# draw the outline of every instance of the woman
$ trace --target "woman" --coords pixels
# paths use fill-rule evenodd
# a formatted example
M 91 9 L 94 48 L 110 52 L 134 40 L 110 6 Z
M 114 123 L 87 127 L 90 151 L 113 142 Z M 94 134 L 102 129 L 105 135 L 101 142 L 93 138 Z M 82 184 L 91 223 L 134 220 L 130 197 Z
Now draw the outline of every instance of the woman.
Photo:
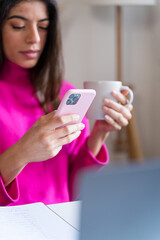
M 107 114 L 104 121 L 96 121 L 90 135 L 89 130 L 88 121 L 84 118 L 83 123 L 77 124 L 72 123 L 79 118 L 75 114 L 57 117 L 54 117 L 56 108 L 66 91 L 74 87 L 63 80 L 63 61 L 61 51 L 61 42 L 57 6 L 54 0 L 1 0 L 0 17 L 0 91 L 0 198 L 0 205 L 15 205 L 31 203 L 40 201 L 49 204 L 73 200 L 73 186 L 76 174 L 80 169 L 94 165 L 100 167 L 108 163 L 108 153 L 104 143 L 111 130 L 118 130 L 127 125 L 131 115 L 132 105 L 125 107 L 126 99 L 121 93 L 113 93 L 113 95 L 120 103 L 116 103 L 108 99 L 104 100 L 104 110 Z M 69 126 L 60 126 L 69 123 Z

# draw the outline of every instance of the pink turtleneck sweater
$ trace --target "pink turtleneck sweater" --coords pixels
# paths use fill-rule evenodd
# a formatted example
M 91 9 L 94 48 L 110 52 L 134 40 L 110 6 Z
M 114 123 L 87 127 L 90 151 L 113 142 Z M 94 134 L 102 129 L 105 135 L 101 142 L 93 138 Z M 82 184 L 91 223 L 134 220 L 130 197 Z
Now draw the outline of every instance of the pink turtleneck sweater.
M 26 204 L 36 202 L 42 202 L 46 204 L 50 204 L 64 202 L 72 200 L 73 194 L 73 186 L 76 174 L 84 167 L 95 165 L 100 167 L 108 163 L 108 153 L 105 145 L 103 145 L 96 159 L 87 148 L 86 142 L 89 132 L 89 127 L 88 120 L 84 117 L 83 122 L 86 126 L 79 138 L 75 140 L 71 143 L 63 147 L 59 154 L 55 157 L 46 161 L 42 162 L 29 163 L 6 189 L 3 183 L 3 180 L 0 175 L 0 206 L 7 205 L 15 205 Z M 36 96 L 34 88 L 30 81 L 28 70 L 22 68 L 6 60 L 3 70 L 0 73 L 0 154 L 2 153 L 21 138 L 25 133 L 44 113 L 40 103 Z M 70 84 L 66 82 L 63 82 L 59 97 L 62 98 L 66 91 L 74 87 Z

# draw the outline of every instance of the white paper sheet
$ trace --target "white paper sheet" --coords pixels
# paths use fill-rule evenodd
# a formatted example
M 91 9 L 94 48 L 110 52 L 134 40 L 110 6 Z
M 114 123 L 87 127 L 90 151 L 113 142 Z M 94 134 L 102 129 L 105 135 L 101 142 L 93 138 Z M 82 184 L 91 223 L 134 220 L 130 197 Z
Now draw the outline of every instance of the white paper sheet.
M 82 202 L 80 201 L 74 201 L 70 202 L 67 202 L 59 204 L 56 204 L 48 205 L 48 207 L 58 214 L 60 216 L 74 227 L 75 229 L 80 230 L 80 215 Z
M 12 207 L 0 207 L 0 239 L 5 240 L 77 240 L 78 238 L 79 232 L 53 212 L 46 206 L 42 203 L 36 203 L 32 204 L 24 205 Z

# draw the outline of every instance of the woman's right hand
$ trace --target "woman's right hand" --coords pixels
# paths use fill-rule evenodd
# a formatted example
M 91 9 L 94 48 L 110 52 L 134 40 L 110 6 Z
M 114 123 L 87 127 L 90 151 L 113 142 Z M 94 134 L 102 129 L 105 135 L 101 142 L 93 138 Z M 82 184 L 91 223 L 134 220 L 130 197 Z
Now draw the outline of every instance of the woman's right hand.
M 24 135 L 18 142 L 13 145 L 3 153 L 0 157 L 0 173 L 4 181 L 5 185 L 8 185 L 20 172 L 27 164 L 31 162 L 35 162 L 44 161 L 53 157 L 57 155 L 62 148 L 63 145 L 70 143 L 78 137 L 85 126 L 81 123 L 74 123 L 78 121 L 78 115 L 73 114 L 54 117 L 55 112 L 53 112 L 39 118 L 36 122 Z
M 55 117 L 54 118 L 55 112 L 53 112 L 41 117 L 40 117 L 36 123 L 32 126 L 20 140 L 19 142 L 20 148 L 23 153 L 25 157 L 25 161 L 26 163 L 31 162 L 43 161 L 51 158 L 57 155 L 62 148 L 63 145 L 70 143 L 78 137 L 85 126 L 81 123 L 74 123 L 78 121 L 78 115 L 66 115 Z

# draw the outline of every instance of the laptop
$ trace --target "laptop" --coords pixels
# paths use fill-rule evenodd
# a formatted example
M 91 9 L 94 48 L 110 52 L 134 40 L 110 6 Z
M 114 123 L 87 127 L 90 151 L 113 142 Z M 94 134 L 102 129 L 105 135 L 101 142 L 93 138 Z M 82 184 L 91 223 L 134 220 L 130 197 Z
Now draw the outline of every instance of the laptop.
M 93 170 L 85 175 L 82 180 L 81 189 L 82 208 L 81 209 L 80 240 L 160 240 L 160 160 L 156 161 L 157 162 L 138 165 L 134 165 L 114 167 L 107 167 L 101 171 L 97 172 Z

